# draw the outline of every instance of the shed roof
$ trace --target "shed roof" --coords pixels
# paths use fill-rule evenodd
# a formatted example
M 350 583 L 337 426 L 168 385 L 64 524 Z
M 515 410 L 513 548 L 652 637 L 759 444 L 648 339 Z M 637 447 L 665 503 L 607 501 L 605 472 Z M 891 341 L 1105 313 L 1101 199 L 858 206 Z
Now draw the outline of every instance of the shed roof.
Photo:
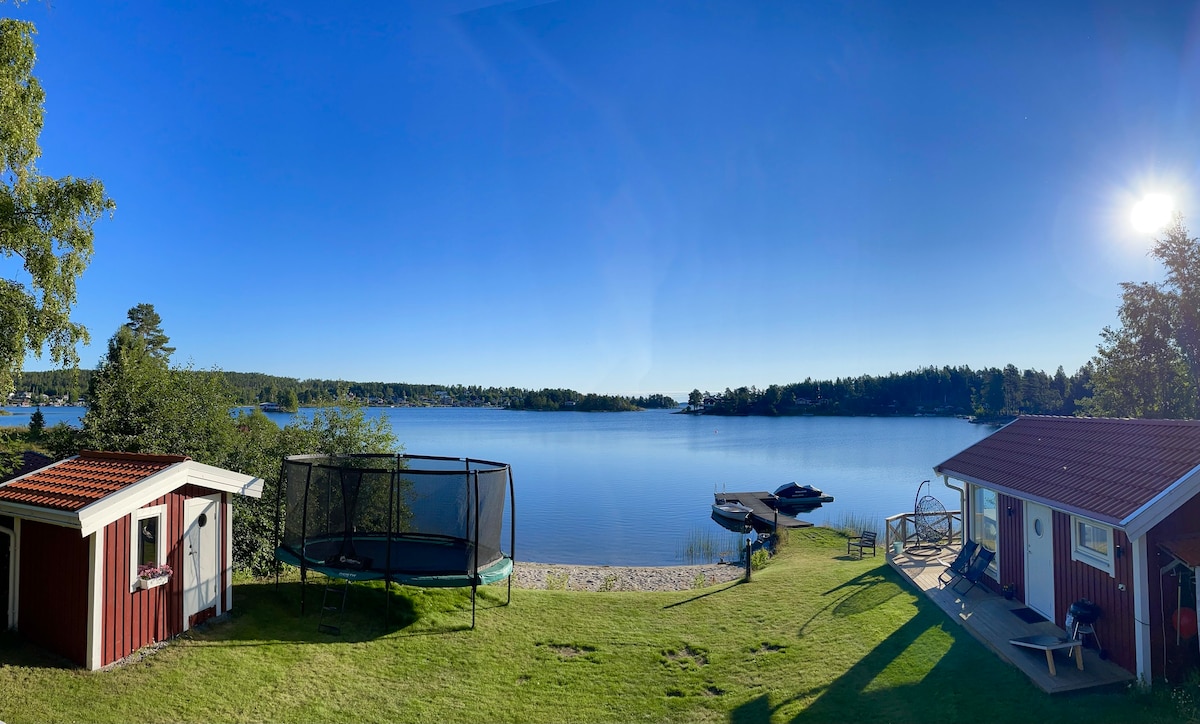
M 39 469 L 0 485 L 0 500 L 62 511 L 77 511 L 123 488 L 146 478 L 188 458 L 183 456 L 148 455 L 125 453 L 82 451 L 79 456 Z
M 182 456 L 84 451 L 77 457 L 62 461 L 0 484 L 0 513 L 79 529 L 84 536 L 186 484 L 193 484 L 213 491 L 260 497 L 264 481 L 256 477 L 203 464 Z
M 1181 495 L 1182 487 L 1189 488 L 1200 481 L 1194 474 L 1200 466 L 1200 421 L 1057 417 L 1022 417 L 935 467 L 936 472 L 1106 522 L 1128 527 L 1137 518 L 1164 505 L 1176 506 L 1191 495 Z M 1160 521 L 1162 510 L 1151 516 Z

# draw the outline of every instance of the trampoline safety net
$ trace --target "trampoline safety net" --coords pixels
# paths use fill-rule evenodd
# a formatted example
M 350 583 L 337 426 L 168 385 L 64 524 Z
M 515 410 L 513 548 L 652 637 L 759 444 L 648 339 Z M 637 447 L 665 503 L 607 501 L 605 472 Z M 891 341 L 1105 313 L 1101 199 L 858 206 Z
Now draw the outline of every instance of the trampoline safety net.
M 277 557 L 286 562 L 352 579 L 422 577 L 428 580 L 441 576 L 448 577 L 443 585 L 472 585 L 480 571 L 505 560 L 501 539 L 507 491 L 511 491 L 511 473 L 507 464 L 465 459 L 402 455 L 357 455 L 345 456 L 299 455 L 283 459 L 285 502 Z M 454 583 L 454 578 L 465 576 L 469 579 Z

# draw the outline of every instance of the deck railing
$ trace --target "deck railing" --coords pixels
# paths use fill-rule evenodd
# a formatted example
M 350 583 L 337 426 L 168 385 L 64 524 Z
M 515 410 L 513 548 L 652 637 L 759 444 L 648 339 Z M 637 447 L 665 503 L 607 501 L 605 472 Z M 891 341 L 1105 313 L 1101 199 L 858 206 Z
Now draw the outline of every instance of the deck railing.
M 956 510 L 935 514 L 904 513 L 885 518 L 886 538 L 886 550 L 889 555 L 895 552 L 894 544 L 898 542 L 902 543 L 901 550 L 910 546 L 937 544 L 952 545 L 956 543 L 961 544 L 963 539 L 963 523 L 961 511 Z M 919 532 L 916 523 L 918 517 L 922 518 L 924 523 L 936 527 L 943 522 L 948 524 L 949 537 L 938 541 L 930 540 Z

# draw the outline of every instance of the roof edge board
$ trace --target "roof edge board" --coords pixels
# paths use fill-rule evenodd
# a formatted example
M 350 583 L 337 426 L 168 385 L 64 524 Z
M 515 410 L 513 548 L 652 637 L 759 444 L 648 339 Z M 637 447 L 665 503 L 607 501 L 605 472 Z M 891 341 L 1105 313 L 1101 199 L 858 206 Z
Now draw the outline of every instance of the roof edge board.
M 191 459 L 168 466 L 157 472 L 104 497 L 79 511 L 80 529 L 85 536 L 132 512 L 186 484 L 195 484 L 221 492 L 227 492 L 261 498 L 263 483 L 262 479 L 252 476 L 198 463 Z
M 1199 464 L 1174 483 L 1148 501 L 1121 521 L 1121 526 L 1125 528 L 1131 538 L 1140 537 L 1171 514 L 1185 502 L 1200 492 L 1200 466 Z
M 6 501 L 0 501 L 0 513 L 13 516 L 25 520 L 30 520 L 72 528 L 80 528 L 80 521 L 76 513 Z

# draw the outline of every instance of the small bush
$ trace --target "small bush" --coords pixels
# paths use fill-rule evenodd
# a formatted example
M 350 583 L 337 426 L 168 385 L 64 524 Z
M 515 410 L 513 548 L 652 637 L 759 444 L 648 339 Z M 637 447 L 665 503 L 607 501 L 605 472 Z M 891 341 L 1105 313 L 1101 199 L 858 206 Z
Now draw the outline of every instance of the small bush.
M 769 560 L 769 553 L 763 549 L 759 549 L 759 550 L 752 552 L 750 561 L 752 570 L 760 570 L 765 567 Z
M 558 574 L 546 572 L 545 583 L 546 590 L 566 590 L 569 582 L 569 573 Z

